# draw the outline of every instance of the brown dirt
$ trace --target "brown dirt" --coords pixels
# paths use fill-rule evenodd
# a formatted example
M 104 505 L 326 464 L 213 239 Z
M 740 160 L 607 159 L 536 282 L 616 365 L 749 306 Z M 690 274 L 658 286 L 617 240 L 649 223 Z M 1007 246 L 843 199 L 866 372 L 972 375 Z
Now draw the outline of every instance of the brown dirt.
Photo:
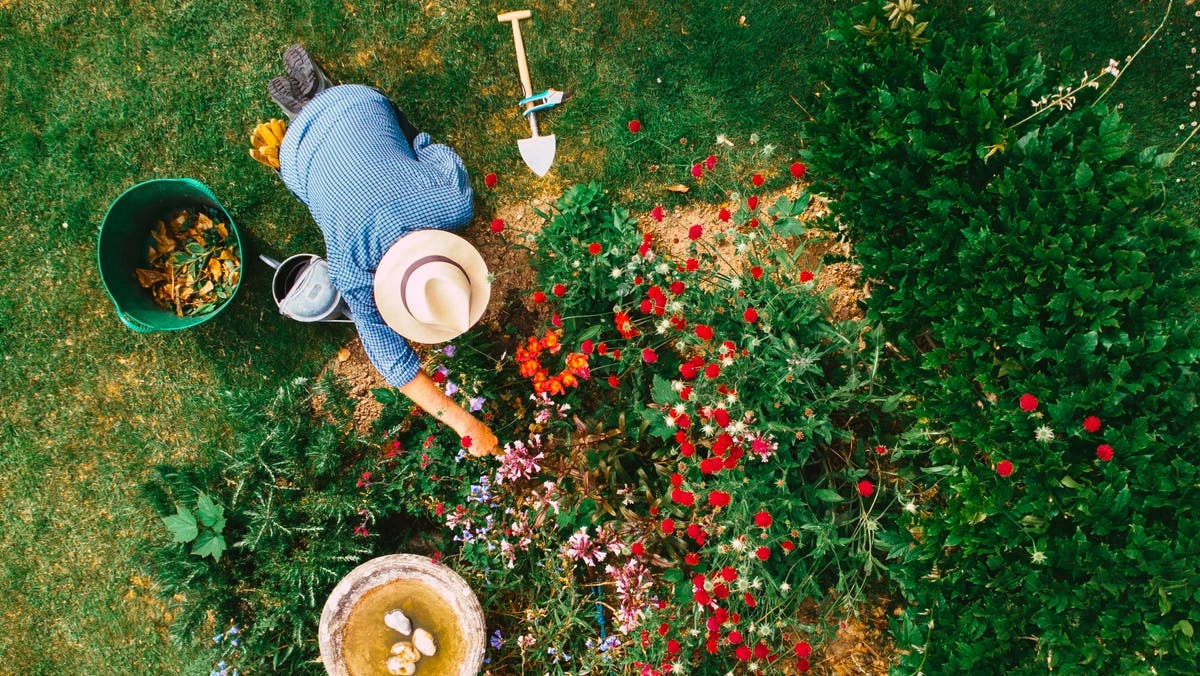
M 879 597 L 846 613 L 836 626 L 807 638 L 813 646 L 810 674 L 818 676 L 885 676 L 897 658 L 895 647 L 890 638 L 888 624 L 890 616 L 898 612 L 899 608 L 891 598 Z M 801 611 L 800 622 L 821 628 L 820 611 L 815 603 L 808 603 Z

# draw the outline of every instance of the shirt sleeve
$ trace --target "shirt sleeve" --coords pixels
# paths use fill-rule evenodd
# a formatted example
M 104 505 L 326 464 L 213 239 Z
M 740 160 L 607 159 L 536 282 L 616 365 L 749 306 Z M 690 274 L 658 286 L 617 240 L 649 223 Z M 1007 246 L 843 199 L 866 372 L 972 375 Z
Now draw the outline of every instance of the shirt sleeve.
M 389 384 L 398 387 L 408 384 L 420 371 L 420 359 L 408 341 L 386 324 L 379 313 L 374 301 L 373 288 L 367 284 L 342 293 L 348 304 L 367 357 Z
M 461 159 L 452 149 L 445 145 L 432 143 L 430 135 L 424 132 L 419 134 L 414 138 L 413 147 L 418 161 L 427 167 L 436 171 L 440 178 L 442 185 L 449 186 L 466 195 L 470 200 L 471 190 L 467 172 Z

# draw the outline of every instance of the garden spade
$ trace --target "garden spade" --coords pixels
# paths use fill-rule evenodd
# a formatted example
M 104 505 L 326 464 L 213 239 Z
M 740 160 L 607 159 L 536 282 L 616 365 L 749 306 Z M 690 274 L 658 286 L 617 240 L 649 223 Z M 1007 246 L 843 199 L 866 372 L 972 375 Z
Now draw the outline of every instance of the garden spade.
M 527 101 L 525 115 L 529 120 L 532 138 L 518 139 L 519 152 L 525 162 L 534 173 L 540 177 L 547 173 L 554 159 L 556 148 L 556 139 L 555 135 L 539 136 L 536 115 L 532 110 L 535 106 L 533 94 L 520 27 L 520 20 L 531 18 L 531 13 L 528 9 L 498 14 L 498 21 L 511 23 L 513 31 L 519 74 L 524 96 Z

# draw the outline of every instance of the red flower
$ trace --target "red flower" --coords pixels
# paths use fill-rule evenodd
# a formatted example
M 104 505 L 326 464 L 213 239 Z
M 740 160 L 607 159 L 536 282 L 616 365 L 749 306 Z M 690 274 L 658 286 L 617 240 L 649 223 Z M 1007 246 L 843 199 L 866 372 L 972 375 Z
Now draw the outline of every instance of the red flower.
M 687 271 L 694 271 L 698 270 L 699 262 L 694 258 L 688 258 L 685 263 Z
M 692 166 L 690 171 L 692 176 L 698 178 L 702 176 L 703 172 L 703 168 L 701 164 L 696 164 Z
M 694 552 L 691 552 L 685 555 L 685 563 L 689 566 L 695 566 L 699 564 L 700 558 L 698 554 Z
M 461 438 L 460 444 L 464 448 L 470 448 L 473 442 L 471 436 L 465 436 Z
M 661 205 L 656 205 L 651 212 L 651 217 L 657 222 L 661 222 L 664 217 L 664 211 Z
M 751 659 L 752 655 L 751 649 L 747 646 L 741 645 L 736 648 L 735 652 L 735 656 L 742 661 L 747 661 Z
M 669 287 L 670 292 L 675 295 L 679 295 L 683 293 L 686 287 L 684 283 L 680 281 L 676 280 L 671 283 Z
M 562 328 L 562 322 L 560 313 L 556 312 L 551 316 L 551 324 L 558 328 Z
M 679 654 L 681 650 L 681 646 L 678 640 L 674 639 L 669 639 L 667 642 L 667 650 L 669 654 L 674 655 Z
M 1096 455 L 1101 461 L 1108 462 L 1112 460 L 1114 452 L 1113 448 L 1107 444 L 1100 444 L 1096 450 Z
M 698 224 L 694 224 L 689 228 L 688 235 L 689 239 L 693 240 L 697 240 L 702 236 L 703 232 L 702 226 Z
M 635 542 L 631 548 L 632 554 L 636 556 L 640 556 L 644 555 L 645 551 L 644 545 L 640 542 Z
M 706 366 L 704 372 L 707 378 L 713 379 L 717 377 L 720 373 L 720 368 L 717 364 L 713 363 Z
M 1026 412 L 1033 412 L 1038 406 L 1038 400 L 1034 395 L 1027 393 L 1021 395 L 1019 402 L 1020 409 Z
M 736 645 L 741 643 L 743 638 L 739 630 L 732 630 L 728 633 L 727 638 L 728 642 L 732 645 Z
M 730 424 L 731 420 L 730 416 L 727 410 L 723 409 L 715 409 L 713 416 L 719 427 L 724 428 Z
M 710 326 L 702 324 L 697 324 L 694 330 L 697 336 L 704 340 L 711 340 L 714 336 L 714 332 Z
M 751 269 L 751 274 L 753 278 L 757 280 L 761 278 L 764 272 L 762 266 L 753 266 Z
M 756 658 L 763 659 L 767 657 L 768 653 L 768 649 L 766 645 L 760 642 L 761 643 L 756 644 L 753 650 Z
M 610 375 L 608 378 L 608 384 L 614 388 L 618 387 L 619 383 L 618 377 L 614 375 Z
M 1101 427 L 1101 420 L 1096 416 L 1087 416 L 1083 422 L 1083 426 L 1084 430 L 1090 433 L 1096 433 Z
M 801 283 L 807 283 L 812 281 L 814 277 L 813 272 L 805 270 L 800 273 L 800 279 Z
M 532 299 L 534 303 L 542 303 L 546 301 L 546 295 L 543 291 L 537 290 L 532 295 Z
M 641 355 L 644 362 L 651 364 L 655 363 L 657 361 L 658 357 L 655 351 L 651 348 L 644 348 Z
M 634 119 L 629 121 L 628 126 L 628 130 L 632 133 L 636 133 L 640 132 L 641 128 L 641 124 L 639 120 Z
M 561 284 L 555 284 L 552 289 L 552 293 L 557 297 L 561 297 L 565 295 L 566 291 L 565 285 Z
M 489 173 L 485 175 L 484 180 L 485 186 L 490 189 L 490 188 L 494 188 L 497 183 L 498 179 L 496 173 Z
M 773 519 L 769 512 L 765 511 L 760 511 L 755 514 L 754 521 L 756 525 L 761 528 L 767 528 L 773 523 Z
M 594 242 L 588 245 L 588 250 L 589 254 L 594 255 L 599 255 L 602 251 L 602 246 L 599 242 Z
M 753 323 L 757 321 L 758 317 L 757 311 L 752 307 L 745 309 L 743 316 L 744 320 L 749 323 Z
M 744 601 L 747 606 L 752 608 L 757 606 L 757 602 L 755 596 L 750 592 L 746 592 L 744 595 Z
M 873 483 L 865 479 L 858 482 L 857 487 L 858 493 L 864 497 L 868 497 L 872 495 L 875 489 Z
M 879 455 L 885 455 L 887 452 L 887 447 L 882 445 L 877 445 L 873 450 Z
M 805 641 L 800 641 L 794 645 L 794 653 L 797 657 L 806 658 L 810 656 L 812 648 L 809 642 Z
M 690 507 L 694 505 L 694 494 L 689 491 L 683 490 L 677 488 L 672 490 L 671 497 L 672 501 L 682 505 Z
M 1008 477 L 1014 472 L 1014 466 L 1012 462 L 1008 460 L 1003 460 L 996 464 L 996 472 L 1003 477 Z
M 581 343 L 580 350 L 583 354 L 587 355 L 592 353 L 594 349 L 594 344 L 592 339 L 586 339 Z
M 751 180 L 753 185 L 756 187 L 760 187 L 764 184 L 764 179 L 762 175 L 757 173 L 753 175 Z
M 805 673 L 810 670 L 810 664 L 808 660 L 804 658 L 797 659 L 796 666 L 798 672 Z
M 494 233 L 499 233 L 503 231 L 506 224 L 504 220 L 497 218 L 492 221 L 490 225 L 490 230 Z
M 795 545 L 792 541 L 788 540 L 784 540 L 781 544 L 781 546 L 784 550 L 789 552 L 795 550 Z
M 767 561 L 770 557 L 771 552 L 769 547 L 765 546 L 761 546 L 756 549 L 755 554 L 761 561 Z
M 733 582 L 737 577 L 737 572 L 733 567 L 726 566 L 721 569 L 720 574 L 723 579 L 727 582 Z
M 717 162 L 717 157 L 714 155 L 710 155 L 705 159 L 704 163 L 708 170 L 712 170 Z
M 794 162 L 790 167 L 790 171 L 792 176 L 796 179 L 800 179 L 805 175 L 806 171 L 806 167 L 803 163 L 799 162 Z
M 730 211 L 726 208 L 721 208 L 718 215 L 719 220 L 726 222 L 731 219 L 731 215 Z
M 675 523 L 672 519 L 668 518 L 662 520 L 660 524 L 661 529 L 664 533 L 668 534 L 672 534 L 675 529 Z
M 759 201 L 758 197 L 753 195 L 748 198 L 747 203 L 748 208 L 752 211 L 756 209 L 758 205 Z
M 709 493 L 708 500 L 710 506 L 717 508 L 727 506 L 730 504 L 731 500 L 730 494 L 723 491 L 715 490 Z

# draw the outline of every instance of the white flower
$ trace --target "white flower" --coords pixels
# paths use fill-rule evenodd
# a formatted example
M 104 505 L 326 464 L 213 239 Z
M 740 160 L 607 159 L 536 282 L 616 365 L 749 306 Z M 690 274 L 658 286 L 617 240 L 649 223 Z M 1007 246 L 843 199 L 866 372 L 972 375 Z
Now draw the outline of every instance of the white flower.
M 657 335 L 662 335 L 667 333 L 671 327 L 670 320 L 664 319 L 657 323 L 655 328 Z
M 676 403 L 672 408 L 676 416 L 682 415 L 686 410 L 686 406 L 682 403 Z
M 768 157 L 772 156 L 776 149 L 776 146 L 772 144 L 764 144 L 761 150 L 761 152 L 764 157 Z
M 738 399 L 736 393 L 731 391 L 730 393 L 726 395 L 726 399 L 727 405 L 731 405 L 736 403 Z
M 732 143 L 725 134 L 717 134 L 715 144 L 718 145 L 723 145 L 729 147 L 734 147 L 733 141 Z
M 907 512 L 912 513 L 916 513 L 917 509 L 917 505 L 916 505 L 915 501 L 911 501 L 903 503 L 903 509 Z
M 740 289 L 742 285 L 742 281 L 740 277 L 734 277 L 730 280 L 729 285 L 732 290 L 736 290 Z
M 683 381 L 679 380 L 675 380 L 671 382 L 672 389 L 677 392 L 681 392 L 685 386 Z
M 711 438 L 716 432 L 716 428 L 710 423 L 706 423 L 702 428 L 703 435 Z
M 671 269 L 668 263 L 664 262 L 660 262 L 655 268 L 656 272 L 661 275 L 665 275 L 669 273 Z
M 683 303 L 678 300 L 672 300 L 667 303 L 666 310 L 674 314 L 675 313 L 679 313 L 683 308 Z
M 611 271 L 610 276 L 614 279 L 620 278 L 623 274 L 623 270 L 618 267 L 614 267 Z
M 1043 564 L 1046 562 L 1047 558 L 1044 552 L 1035 548 L 1031 553 L 1031 559 L 1032 563 L 1037 564 Z
M 785 593 L 789 591 L 790 591 L 791 587 L 790 583 L 784 582 L 780 584 L 780 591 Z
M 1043 425 L 1035 428 L 1035 440 L 1042 442 L 1049 442 L 1055 439 L 1055 433 L 1049 426 Z

